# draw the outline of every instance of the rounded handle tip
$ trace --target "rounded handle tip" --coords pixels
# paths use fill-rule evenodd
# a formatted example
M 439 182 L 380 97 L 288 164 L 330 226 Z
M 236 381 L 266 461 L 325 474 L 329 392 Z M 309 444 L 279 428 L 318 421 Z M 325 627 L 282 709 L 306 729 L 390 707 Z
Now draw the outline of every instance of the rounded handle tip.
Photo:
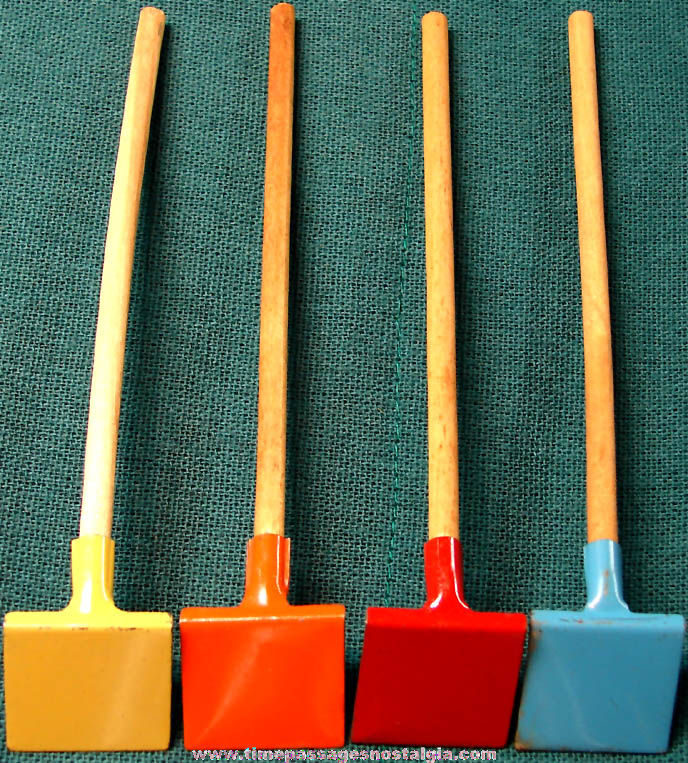
M 591 12 L 584 10 L 577 10 L 572 13 L 569 17 L 569 27 L 571 28 L 575 26 L 582 25 L 593 25 L 593 16 Z
M 283 17 L 287 19 L 293 19 L 295 14 L 294 10 L 294 6 L 290 3 L 284 2 L 280 2 L 272 7 L 270 11 L 271 17 Z
M 435 26 L 447 27 L 448 25 L 447 17 L 442 13 L 438 11 L 430 11 L 425 14 L 422 18 L 422 25 L 426 26 L 431 24 Z
M 149 23 L 156 23 L 162 25 L 164 25 L 166 18 L 165 13 L 160 9 L 150 6 L 148 6 L 141 9 L 139 17 L 141 21 L 145 21 Z

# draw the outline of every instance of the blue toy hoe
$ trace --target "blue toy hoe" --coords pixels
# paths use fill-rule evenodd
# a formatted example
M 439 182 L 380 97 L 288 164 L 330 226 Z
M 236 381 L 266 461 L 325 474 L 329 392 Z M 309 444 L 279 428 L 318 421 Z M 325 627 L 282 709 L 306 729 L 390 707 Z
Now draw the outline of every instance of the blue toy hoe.
M 658 753 L 667 750 L 677 687 L 685 625 L 682 615 L 632 614 L 623 598 L 620 548 L 617 541 L 614 412 L 611 339 L 597 100 L 593 19 L 590 13 L 578 11 L 569 18 L 569 34 L 574 152 L 577 190 L 585 367 L 588 543 L 584 550 L 588 603 L 582 612 L 533 611 L 529 651 L 515 745 L 522 750 L 560 750 Z

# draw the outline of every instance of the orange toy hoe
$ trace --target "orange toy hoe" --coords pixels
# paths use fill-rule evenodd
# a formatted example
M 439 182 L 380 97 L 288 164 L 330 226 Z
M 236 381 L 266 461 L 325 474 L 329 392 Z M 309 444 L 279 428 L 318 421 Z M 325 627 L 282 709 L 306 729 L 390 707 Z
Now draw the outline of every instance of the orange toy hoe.
M 53 612 L 8 612 L 4 624 L 4 671 L 8 748 L 20 751 L 145 750 L 168 748 L 170 732 L 172 617 L 163 612 L 125 612 L 116 607 L 113 600 L 114 547 L 111 534 L 118 429 L 130 285 L 142 180 L 165 16 L 156 8 L 145 8 L 140 12 L 119 143 L 104 255 L 90 397 L 79 539 L 72 541 L 72 599 L 64 610 Z
M 425 194 L 426 221 L 429 502 L 429 541 L 425 544 L 426 604 L 421 610 L 374 608 L 368 610 L 352 730 L 353 742 L 471 747 L 500 747 L 506 744 L 527 624 L 524 614 L 472 612 L 464 601 L 458 515 L 459 499 L 454 277 L 447 20 L 441 13 L 427 13 L 422 19 Z
M 344 607 L 340 605 L 291 606 L 287 600 L 289 569 L 289 540 L 284 537 L 288 272 L 290 208 L 294 57 L 294 11 L 292 6 L 282 2 L 271 9 L 267 120 L 259 374 L 256 493 L 254 537 L 248 542 L 244 599 L 239 606 L 227 608 L 185 608 L 180 615 L 184 736 L 186 748 L 310 748 L 342 746 L 344 739 Z

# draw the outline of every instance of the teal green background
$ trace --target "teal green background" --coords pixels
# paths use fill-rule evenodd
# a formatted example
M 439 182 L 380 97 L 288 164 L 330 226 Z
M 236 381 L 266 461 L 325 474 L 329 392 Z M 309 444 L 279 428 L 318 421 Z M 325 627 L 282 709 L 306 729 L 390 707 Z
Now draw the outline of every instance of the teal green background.
M 349 701 L 353 691 L 367 605 L 420 605 L 427 483 L 424 270 L 419 14 L 433 7 L 403 2 L 298 1 L 290 329 L 287 531 L 293 540 L 292 601 L 346 603 Z M 117 544 L 116 601 L 127 610 L 169 610 L 177 617 L 181 606 L 237 603 L 242 593 L 244 547 L 251 530 L 254 477 L 264 138 L 269 2 L 163 2 L 168 18 L 152 125 L 134 269 L 120 431 L 114 533 Z M 476 609 L 582 608 L 585 492 L 584 403 L 579 278 L 566 25 L 572 2 L 444 1 L 450 29 L 459 379 L 461 502 L 467 600 Z M 0 195 L 0 609 L 59 609 L 69 597 L 69 540 L 76 535 L 93 342 L 108 205 L 139 2 L 0 2 L 0 150 L 4 172 Z M 686 3 L 598 2 L 586 6 L 595 13 L 615 368 L 620 531 L 628 602 L 634 610 L 688 614 L 686 497 L 688 492 L 688 209 Z M 175 631 L 175 684 L 172 751 L 110 758 L 170 761 L 192 759 L 181 745 L 178 638 Z M 688 760 L 688 711 L 682 682 L 668 761 Z M 517 753 L 509 747 L 498 760 L 597 760 L 595 755 Z

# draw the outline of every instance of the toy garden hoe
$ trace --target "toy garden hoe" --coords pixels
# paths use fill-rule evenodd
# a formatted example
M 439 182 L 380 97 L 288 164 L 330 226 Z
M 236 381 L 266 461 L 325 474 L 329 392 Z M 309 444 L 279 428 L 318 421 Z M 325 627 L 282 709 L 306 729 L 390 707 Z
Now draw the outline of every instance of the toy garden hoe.
M 169 745 L 171 682 L 171 616 L 165 613 L 136 613 L 119 610 L 113 602 L 114 545 L 111 532 L 117 438 L 131 274 L 140 195 L 165 15 L 155 8 L 144 8 L 139 17 L 116 165 L 105 250 L 94 355 L 84 471 L 83 494 L 79 538 L 72 542 L 72 599 L 65 609 L 58 612 L 11 612 L 4 621 L 4 655 L 7 744 L 11 750 L 63 751 L 82 750 L 135 750 L 164 749 Z
M 429 539 L 425 546 L 426 605 L 418 610 L 374 608 L 368 610 L 351 738 L 357 743 L 421 744 L 466 747 L 498 747 L 506 744 L 527 624 L 525 614 L 475 613 L 464 602 L 458 520 L 459 497 L 451 158 L 450 139 L 447 19 L 436 11 L 425 15 L 422 21 L 423 95 L 426 234 L 429 494 Z
M 667 750 L 682 648 L 684 621 L 680 615 L 632 614 L 623 598 L 620 548 L 617 541 L 614 412 L 611 339 L 598 118 L 593 18 L 588 12 L 577 11 L 569 19 L 570 64 L 575 167 L 577 190 L 585 371 L 588 543 L 584 551 L 587 604 L 582 612 L 535 611 L 532 615 L 530 646 L 515 746 L 521 749 L 559 749 L 647 753 Z
M 190 748 L 300 748 L 339 747 L 344 741 L 344 607 L 340 605 L 291 606 L 287 600 L 289 569 L 289 541 L 284 535 L 286 412 L 287 322 L 294 57 L 294 8 L 282 2 L 271 9 L 266 143 L 262 283 L 259 362 L 257 462 L 254 537 L 248 542 L 244 599 L 239 606 L 228 608 L 183 608 L 180 618 L 185 747 Z

